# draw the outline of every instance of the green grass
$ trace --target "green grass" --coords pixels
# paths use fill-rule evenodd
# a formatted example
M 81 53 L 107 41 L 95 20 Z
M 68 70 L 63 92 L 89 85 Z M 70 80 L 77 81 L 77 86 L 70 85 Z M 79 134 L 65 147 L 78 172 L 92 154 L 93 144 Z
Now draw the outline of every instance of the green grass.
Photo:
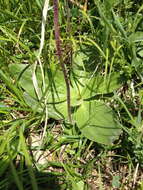
M 59 13 L 60 33 L 62 45 L 62 58 L 67 64 L 70 59 L 72 63 L 70 67 L 71 84 L 71 89 L 72 123 L 69 122 L 68 118 L 66 101 L 67 97 L 64 79 L 56 53 L 56 46 L 54 33 L 53 12 L 53 1 L 49 2 L 45 26 L 41 32 L 42 17 L 42 13 L 44 5 L 44 1 L 40 0 L 32 1 L 0 0 L 0 189 L 5 190 L 45 190 L 83 190 L 106 189 L 143 189 L 143 177 L 142 173 L 143 165 L 143 92 L 142 88 L 143 82 L 143 20 L 142 16 L 143 10 L 143 6 L 142 1 L 120 0 L 106 0 L 88 1 L 87 11 L 82 9 L 74 3 L 69 1 L 69 9 L 68 11 L 66 1 L 60 1 L 59 6 Z

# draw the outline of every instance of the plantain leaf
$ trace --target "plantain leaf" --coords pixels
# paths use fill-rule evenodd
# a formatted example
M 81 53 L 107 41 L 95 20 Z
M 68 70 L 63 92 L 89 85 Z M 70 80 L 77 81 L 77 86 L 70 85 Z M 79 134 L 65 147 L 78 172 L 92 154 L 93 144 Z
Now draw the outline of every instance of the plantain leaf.
M 32 77 L 32 67 L 33 67 L 32 65 L 30 66 L 26 64 L 10 64 L 9 67 L 10 73 L 11 71 L 12 77 L 13 75 L 15 79 L 20 85 L 28 94 L 34 98 L 36 98 L 36 96 L 33 84 Z M 37 77 L 38 83 L 38 85 L 41 86 L 42 84 L 42 75 L 41 77 L 39 73 Z M 41 94 L 41 89 L 40 92 Z
M 31 109 L 35 111 L 36 109 L 36 112 L 42 112 L 43 108 L 43 104 L 40 104 L 37 99 L 35 99 L 27 93 L 25 92 L 24 91 L 23 96 L 25 101 L 30 108 L 33 108 Z
M 66 99 L 66 88 L 63 75 L 62 72 L 58 71 L 60 72 L 47 73 L 45 76 L 45 80 L 46 90 L 48 98 L 48 102 L 53 102 L 65 101 Z M 36 95 L 34 88 L 32 79 L 33 65 L 30 66 L 26 64 L 10 64 L 9 67 L 10 70 L 12 75 L 14 76 L 16 80 L 27 93 L 32 97 L 36 99 L 37 98 Z M 38 66 L 36 71 L 36 75 L 39 88 L 41 96 L 40 95 L 41 99 L 43 95 L 42 88 L 42 75 L 39 66 Z
M 89 139 L 96 142 L 106 144 L 112 144 L 115 139 L 117 139 L 121 132 L 121 129 L 119 123 L 115 120 L 115 116 L 112 110 L 102 102 L 92 101 L 86 102 L 88 101 L 83 101 L 82 105 L 80 105 L 77 109 L 74 114 L 74 118 L 79 128 L 84 136 Z
M 132 33 L 129 37 L 129 43 L 139 42 L 143 41 L 143 32 L 135 32 L 137 33 Z
M 120 81 L 120 74 L 118 73 L 112 73 L 111 76 L 107 76 L 107 77 L 105 80 L 103 76 L 99 75 L 95 76 L 97 77 L 92 77 L 91 79 L 86 81 L 85 87 L 82 92 L 81 91 L 82 97 L 83 99 L 87 99 L 99 94 L 106 94 L 111 93 L 115 90 L 119 89 L 120 88 L 122 83 Z
M 24 90 L 23 96 L 25 101 L 34 111 L 41 112 L 44 108 L 43 95 L 44 97 L 46 96 L 47 97 L 48 107 L 51 111 L 51 115 L 56 119 L 63 118 L 67 118 L 67 104 L 66 100 L 67 98 L 65 81 L 63 75 L 64 74 L 60 71 L 54 72 L 50 72 L 45 76 L 46 92 L 42 94 L 42 77 L 41 72 L 39 67 L 38 66 L 36 72 L 37 80 L 38 84 L 41 96 L 40 95 L 41 100 L 39 101 L 37 98 L 34 88 L 32 78 L 32 72 L 33 68 L 32 64 L 31 66 L 24 64 L 10 64 L 9 68 L 16 81 Z M 73 79 L 71 89 L 71 102 L 73 106 L 80 104 L 80 93 L 78 85 L 75 84 Z
M 83 74 L 82 71 L 75 77 L 72 77 L 77 79 L 71 81 L 72 85 L 71 86 L 71 102 L 73 110 L 73 117 L 79 128 L 84 136 L 90 140 L 105 144 L 112 144 L 114 140 L 118 137 L 121 132 L 120 126 L 115 119 L 113 111 L 102 102 L 92 101 L 83 101 L 83 97 L 89 98 L 100 92 L 101 93 L 111 92 L 119 86 L 118 81 L 118 75 L 111 75 L 110 80 L 107 80 L 107 84 L 104 79 L 100 77 L 95 77 L 90 80 L 86 79 L 85 76 L 80 77 L 78 76 Z M 62 72 L 50 73 L 50 76 L 46 76 L 45 79 L 47 91 L 42 95 L 42 78 L 41 73 L 38 67 L 36 73 L 39 87 L 41 88 L 41 100 L 39 102 L 35 93 L 32 80 L 32 66 L 29 66 L 21 64 L 13 64 L 9 67 L 14 76 L 17 81 L 25 91 L 23 96 L 27 104 L 35 111 L 40 112 L 44 111 L 44 103 L 42 99 L 42 96 L 46 96 L 48 100 L 48 105 L 47 103 L 49 116 L 56 119 L 66 119 L 68 114 L 67 113 L 66 89 L 65 82 L 63 77 Z

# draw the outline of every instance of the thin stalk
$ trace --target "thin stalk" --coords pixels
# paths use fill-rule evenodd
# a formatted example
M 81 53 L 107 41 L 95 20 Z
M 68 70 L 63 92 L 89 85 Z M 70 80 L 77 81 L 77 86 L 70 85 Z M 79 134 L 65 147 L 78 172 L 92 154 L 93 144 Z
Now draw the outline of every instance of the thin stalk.
M 58 0 L 53 0 L 54 10 L 54 22 L 55 38 L 56 44 L 57 54 L 59 61 L 64 77 L 65 83 L 66 83 L 67 99 L 67 104 L 68 118 L 70 122 L 72 122 L 71 113 L 71 105 L 70 90 L 70 81 L 68 76 L 68 72 L 63 60 L 61 46 L 60 34 L 59 21 L 59 17 L 58 4 Z

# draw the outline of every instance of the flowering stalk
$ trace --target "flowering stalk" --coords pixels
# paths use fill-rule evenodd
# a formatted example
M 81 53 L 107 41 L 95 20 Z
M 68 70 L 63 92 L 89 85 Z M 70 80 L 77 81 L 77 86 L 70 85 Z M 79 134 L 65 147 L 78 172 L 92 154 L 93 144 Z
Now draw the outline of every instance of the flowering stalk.
M 64 77 L 65 83 L 66 83 L 67 99 L 67 104 L 68 118 L 70 122 L 72 122 L 71 113 L 71 104 L 70 99 L 71 101 L 70 94 L 70 81 L 68 76 L 68 72 L 63 60 L 62 55 L 62 51 L 61 44 L 60 35 L 59 20 L 58 2 L 58 0 L 53 0 L 54 10 L 54 24 L 55 38 L 56 44 L 57 54 L 59 61 Z

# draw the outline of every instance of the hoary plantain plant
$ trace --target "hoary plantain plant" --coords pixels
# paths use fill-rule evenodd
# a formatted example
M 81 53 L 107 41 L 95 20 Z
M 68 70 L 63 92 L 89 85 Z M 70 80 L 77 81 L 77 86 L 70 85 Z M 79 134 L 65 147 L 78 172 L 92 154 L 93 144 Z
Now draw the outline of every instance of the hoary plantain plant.
M 79 128 L 83 136 L 84 136 L 93 141 L 105 144 L 112 144 L 114 140 L 118 138 L 118 137 L 121 132 L 121 128 L 119 123 L 114 113 L 111 108 L 104 103 L 103 100 L 98 100 L 98 97 L 109 95 L 113 96 L 113 91 L 119 88 L 121 84 L 117 73 L 114 73 L 107 77 L 106 82 L 101 75 L 94 76 L 89 73 L 82 70 L 78 70 L 77 68 L 72 71 L 70 83 L 71 83 L 71 104 L 72 118 L 75 123 Z M 66 103 L 67 99 L 66 92 L 66 88 L 63 75 L 61 71 L 57 68 L 53 70 L 46 70 L 46 75 L 45 79 L 46 83 L 46 91 L 43 95 L 42 88 L 42 78 L 40 68 L 37 68 L 36 74 L 37 76 L 40 95 L 40 101 L 37 97 L 33 87 L 32 74 L 32 64 L 31 66 L 23 64 L 10 64 L 9 69 L 11 73 L 15 80 L 15 83 L 21 86 L 24 90 L 23 94 L 25 102 L 34 110 L 32 111 L 43 112 L 44 108 L 43 96 L 47 98 L 48 112 L 49 113 L 48 117 L 50 118 L 67 120 L 68 114 L 67 115 Z M 80 59 L 80 54 L 76 56 L 75 61 Z

